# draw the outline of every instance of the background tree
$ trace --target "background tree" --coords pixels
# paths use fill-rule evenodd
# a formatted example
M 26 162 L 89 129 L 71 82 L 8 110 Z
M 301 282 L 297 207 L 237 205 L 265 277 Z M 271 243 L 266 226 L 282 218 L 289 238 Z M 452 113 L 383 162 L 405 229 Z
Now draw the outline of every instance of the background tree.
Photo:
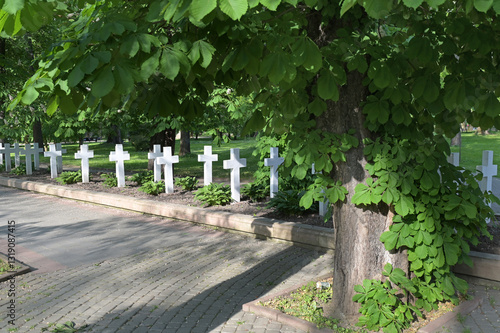
M 75 111 L 82 108 L 139 110 L 152 117 L 178 115 L 190 120 L 203 114 L 203 108 L 199 100 L 206 100 L 216 84 L 232 87 L 243 95 L 258 91 L 255 102 L 262 104 L 246 124 L 245 130 L 264 128 L 278 135 L 290 131 L 287 144 L 290 149 L 285 162 L 296 178 L 303 179 L 313 163 L 322 174 L 301 201 L 306 207 L 326 196 L 334 205 L 333 216 L 336 233 L 336 251 L 334 267 L 334 292 L 335 314 L 346 321 L 358 320 L 360 304 L 364 315 L 359 320 L 369 328 L 383 327 L 388 332 L 400 331 L 420 308 L 431 309 L 439 300 L 456 299 L 455 290 L 465 292 L 467 284 L 451 272 L 450 267 L 463 261 L 470 262 L 468 241 L 477 242 L 478 235 L 486 232 L 485 218 L 494 216 L 488 205 L 490 194 L 479 191 L 475 177 L 448 164 L 446 158 L 450 151 L 447 139 L 458 133 L 460 123 L 466 121 L 476 127 L 490 128 L 500 122 L 498 51 L 500 35 L 496 17 L 500 7 L 484 0 L 407 0 L 403 1 L 371 0 L 346 0 L 339 2 L 320 0 L 169 0 L 127 2 L 115 0 L 92 2 L 71 18 L 67 39 L 54 48 L 11 105 L 29 104 L 45 89 L 50 99 L 47 110 L 50 115 L 59 107 Z M 408 294 L 415 298 L 414 307 L 408 300 Z

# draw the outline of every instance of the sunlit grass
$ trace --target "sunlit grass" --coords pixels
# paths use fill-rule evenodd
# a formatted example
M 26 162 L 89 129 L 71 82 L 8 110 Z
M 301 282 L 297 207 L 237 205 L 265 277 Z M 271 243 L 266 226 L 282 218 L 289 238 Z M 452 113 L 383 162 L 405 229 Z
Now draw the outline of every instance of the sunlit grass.
M 258 158 L 252 155 L 256 144 L 256 140 L 250 137 L 249 139 L 233 140 L 228 143 L 224 143 L 219 147 L 213 144 L 212 140 L 208 139 L 191 140 L 191 154 L 186 156 L 179 157 L 179 163 L 174 165 L 174 177 L 194 176 L 199 178 L 203 177 L 203 163 L 198 161 L 198 155 L 203 153 L 205 145 L 211 145 L 213 153 L 218 155 L 218 161 L 213 163 L 213 178 L 225 178 L 229 179 L 230 170 L 223 169 L 223 160 L 230 159 L 230 148 L 240 148 L 240 158 L 247 158 L 247 167 L 241 169 L 241 175 L 242 179 L 251 179 L 254 173 L 257 169 Z M 89 160 L 89 165 L 92 170 L 107 170 L 115 172 L 115 162 L 109 161 L 110 152 L 115 150 L 115 145 L 110 143 L 102 143 L 88 142 L 89 150 L 94 150 L 94 158 Z M 148 152 L 142 151 L 137 151 L 128 141 L 123 144 L 124 151 L 128 151 L 130 155 L 130 160 L 124 162 L 126 173 L 130 173 L 139 172 L 147 170 L 148 162 Z M 79 149 L 79 145 L 75 143 L 71 144 L 63 144 L 63 149 L 67 150 L 63 157 L 63 164 L 64 168 L 78 168 L 80 165 L 80 160 L 74 159 L 74 155 Z M 41 163 L 49 163 L 49 157 L 40 157 Z M 176 150 L 175 154 L 178 154 L 180 143 L 176 140 Z
M 461 147 L 457 146 L 452 147 L 452 152 L 460 152 L 460 166 L 461 166 L 468 170 L 475 171 L 477 166 L 482 164 L 482 154 L 484 150 L 493 150 L 493 163 L 497 165 L 500 160 L 500 132 L 492 132 L 488 135 L 477 135 L 473 133 L 462 133 L 462 143 Z

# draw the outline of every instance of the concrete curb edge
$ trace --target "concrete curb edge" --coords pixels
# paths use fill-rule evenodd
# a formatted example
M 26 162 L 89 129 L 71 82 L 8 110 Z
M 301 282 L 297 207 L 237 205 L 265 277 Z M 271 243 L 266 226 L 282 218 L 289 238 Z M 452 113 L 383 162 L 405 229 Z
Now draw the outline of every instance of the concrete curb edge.
M 269 238 L 284 241 L 314 249 L 328 252 L 334 250 L 334 230 L 291 222 L 239 214 L 233 214 L 226 212 L 208 211 L 201 208 L 175 204 L 163 203 L 145 199 L 130 198 L 122 195 L 75 189 L 57 185 L 4 177 L 0 177 L 0 185 L 25 190 L 81 201 L 148 214 L 192 222 L 255 235 L 260 238 Z

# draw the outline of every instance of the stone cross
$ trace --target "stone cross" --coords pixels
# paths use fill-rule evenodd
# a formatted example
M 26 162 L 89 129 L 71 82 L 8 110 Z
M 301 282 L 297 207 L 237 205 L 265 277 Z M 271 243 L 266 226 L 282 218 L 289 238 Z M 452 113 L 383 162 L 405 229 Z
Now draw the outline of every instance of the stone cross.
M 81 159 L 81 163 L 82 181 L 84 183 L 88 183 L 90 178 L 89 175 L 89 159 L 94 157 L 94 151 L 92 150 L 88 150 L 88 144 L 84 144 L 80 146 L 80 151 L 75 152 L 75 159 Z
M 329 202 L 327 199 L 326 202 L 324 201 L 319 202 L 319 214 L 322 218 L 323 217 L 327 214 Z M 315 167 L 313 162 L 312 167 L 312 174 L 317 174 L 317 172 L 315 171 Z M 325 190 L 323 189 L 322 188 L 321 193 L 325 193 Z
M 127 151 L 123 151 L 123 145 L 121 144 L 116 144 L 115 147 L 115 151 L 110 152 L 109 160 L 111 161 L 115 161 L 116 163 L 116 168 L 117 186 L 120 187 L 125 187 L 125 180 L 124 161 L 126 160 L 130 160 L 130 155 Z
M 43 146 L 42 148 L 39 148 L 39 144 L 38 143 L 34 143 L 34 164 L 35 170 L 39 170 L 40 164 L 39 154 L 44 152 Z
M 240 168 L 246 167 L 246 159 L 242 158 L 240 160 L 239 152 L 239 148 L 230 149 L 230 160 L 223 160 L 223 169 L 231 169 L 231 175 L 230 173 L 231 183 L 231 198 L 237 202 L 240 202 Z
M 61 156 L 58 156 L 57 159 L 57 168 L 58 172 L 62 172 L 63 166 L 62 162 L 63 162 L 62 158 L 62 154 L 64 154 L 68 151 L 66 149 L 62 149 L 62 144 L 60 143 L 56 143 L 56 146 L 57 150 L 61 151 Z
M 153 159 L 154 165 L 154 169 L 153 167 L 154 173 L 154 181 L 158 183 L 161 179 L 161 166 L 162 165 L 158 164 L 156 157 L 161 157 L 164 155 L 161 151 L 161 145 L 157 144 L 156 143 L 153 147 L 153 152 L 148 153 L 148 159 Z
M 206 186 L 212 183 L 212 164 L 214 161 L 218 161 L 218 155 L 216 154 L 212 154 L 212 146 L 204 146 L 204 154 L 202 155 L 198 155 L 198 161 L 200 162 L 204 162 L 204 186 Z
M 13 152 L 14 152 L 15 160 L 15 166 L 16 168 L 20 166 L 20 154 L 25 150 L 19 147 L 19 143 L 14 143 L 14 147 L 10 150 Z
M 483 178 L 479 185 L 482 191 L 492 191 L 492 177 L 497 175 L 497 165 L 493 165 L 493 151 L 487 150 L 483 152 L 482 161 L 482 165 L 476 167 L 477 170 L 483 172 Z
M 32 173 L 32 155 L 36 154 L 35 153 L 35 149 L 32 148 L 30 143 L 26 143 L 23 151 L 20 153 L 26 155 L 25 161 L 26 163 L 26 173 L 27 175 L 31 175 Z
M 451 153 L 451 155 L 447 159 L 449 163 L 453 165 L 458 167 L 459 165 L 460 154 L 458 153 Z
M 4 159 L 5 171 L 10 172 L 11 170 L 11 154 L 12 150 L 10 146 L 11 145 L 7 143 L 6 142 L 2 148 L 0 148 L 0 155 L 4 155 Z
M 51 178 L 57 178 L 58 173 L 57 166 L 57 158 L 58 156 L 62 156 L 62 152 L 58 150 L 57 149 L 55 144 L 49 144 L 49 150 L 48 152 L 44 152 L 44 156 L 46 157 L 50 157 Z
M 278 172 L 278 168 L 284 161 L 284 157 L 279 157 L 278 148 L 273 146 L 270 150 L 270 158 L 264 158 L 264 166 L 271 166 L 270 175 L 270 198 L 274 198 L 275 193 L 279 191 L 278 181 L 279 179 Z
M 173 172 L 173 164 L 179 162 L 179 156 L 175 155 L 174 157 L 172 154 L 172 148 L 167 146 L 163 148 L 163 155 L 156 158 L 157 163 L 161 165 L 165 165 L 164 170 L 165 183 L 166 193 L 174 193 Z

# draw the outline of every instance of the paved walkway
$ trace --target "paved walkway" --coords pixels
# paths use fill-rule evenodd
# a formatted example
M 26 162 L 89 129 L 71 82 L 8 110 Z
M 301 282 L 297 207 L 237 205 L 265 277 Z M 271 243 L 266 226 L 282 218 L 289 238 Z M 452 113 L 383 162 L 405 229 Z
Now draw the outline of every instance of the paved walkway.
M 329 272 L 333 260 L 332 256 L 285 244 L 258 240 L 236 234 L 231 234 L 182 222 L 152 217 L 11 189 L 0 187 L 1 206 L 0 211 L 0 249 L 6 249 L 7 220 L 15 220 L 17 258 L 33 266 L 35 271 L 15 278 L 15 297 L 9 297 L 10 283 L 0 283 L 0 332 L 18 328 L 16 332 L 40 332 L 54 323 L 75 322 L 78 328 L 87 325 L 86 332 L 255 332 L 303 332 L 274 321 L 241 311 L 242 304 L 269 293 L 278 291 Z M 458 332 L 483 333 L 500 332 L 500 289 L 473 286 L 473 292 L 483 298 L 482 305 L 470 314 L 459 317 L 440 328 L 438 332 Z M 8 304 L 15 299 L 15 326 L 8 325 Z
M 3 239 L 7 229 L 7 220 L 16 220 L 16 247 L 19 251 L 18 258 L 37 268 L 34 272 L 15 278 L 15 297 L 8 297 L 10 283 L 0 283 L 0 332 L 6 332 L 8 328 L 18 328 L 17 332 L 38 332 L 54 323 L 73 321 L 79 326 L 88 325 L 89 332 L 302 332 L 261 317 L 241 312 L 241 305 L 270 292 L 274 292 L 327 273 L 332 265 L 332 256 L 281 243 L 257 240 L 242 235 L 226 233 L 196 226 L 183 222 L 165 220 L 1 187 L 0 196 L 3 202 L 0 217 L 5 222 L 0 231 Z M 15 299 L 15 326 L 8 325 L 7 306 Z

